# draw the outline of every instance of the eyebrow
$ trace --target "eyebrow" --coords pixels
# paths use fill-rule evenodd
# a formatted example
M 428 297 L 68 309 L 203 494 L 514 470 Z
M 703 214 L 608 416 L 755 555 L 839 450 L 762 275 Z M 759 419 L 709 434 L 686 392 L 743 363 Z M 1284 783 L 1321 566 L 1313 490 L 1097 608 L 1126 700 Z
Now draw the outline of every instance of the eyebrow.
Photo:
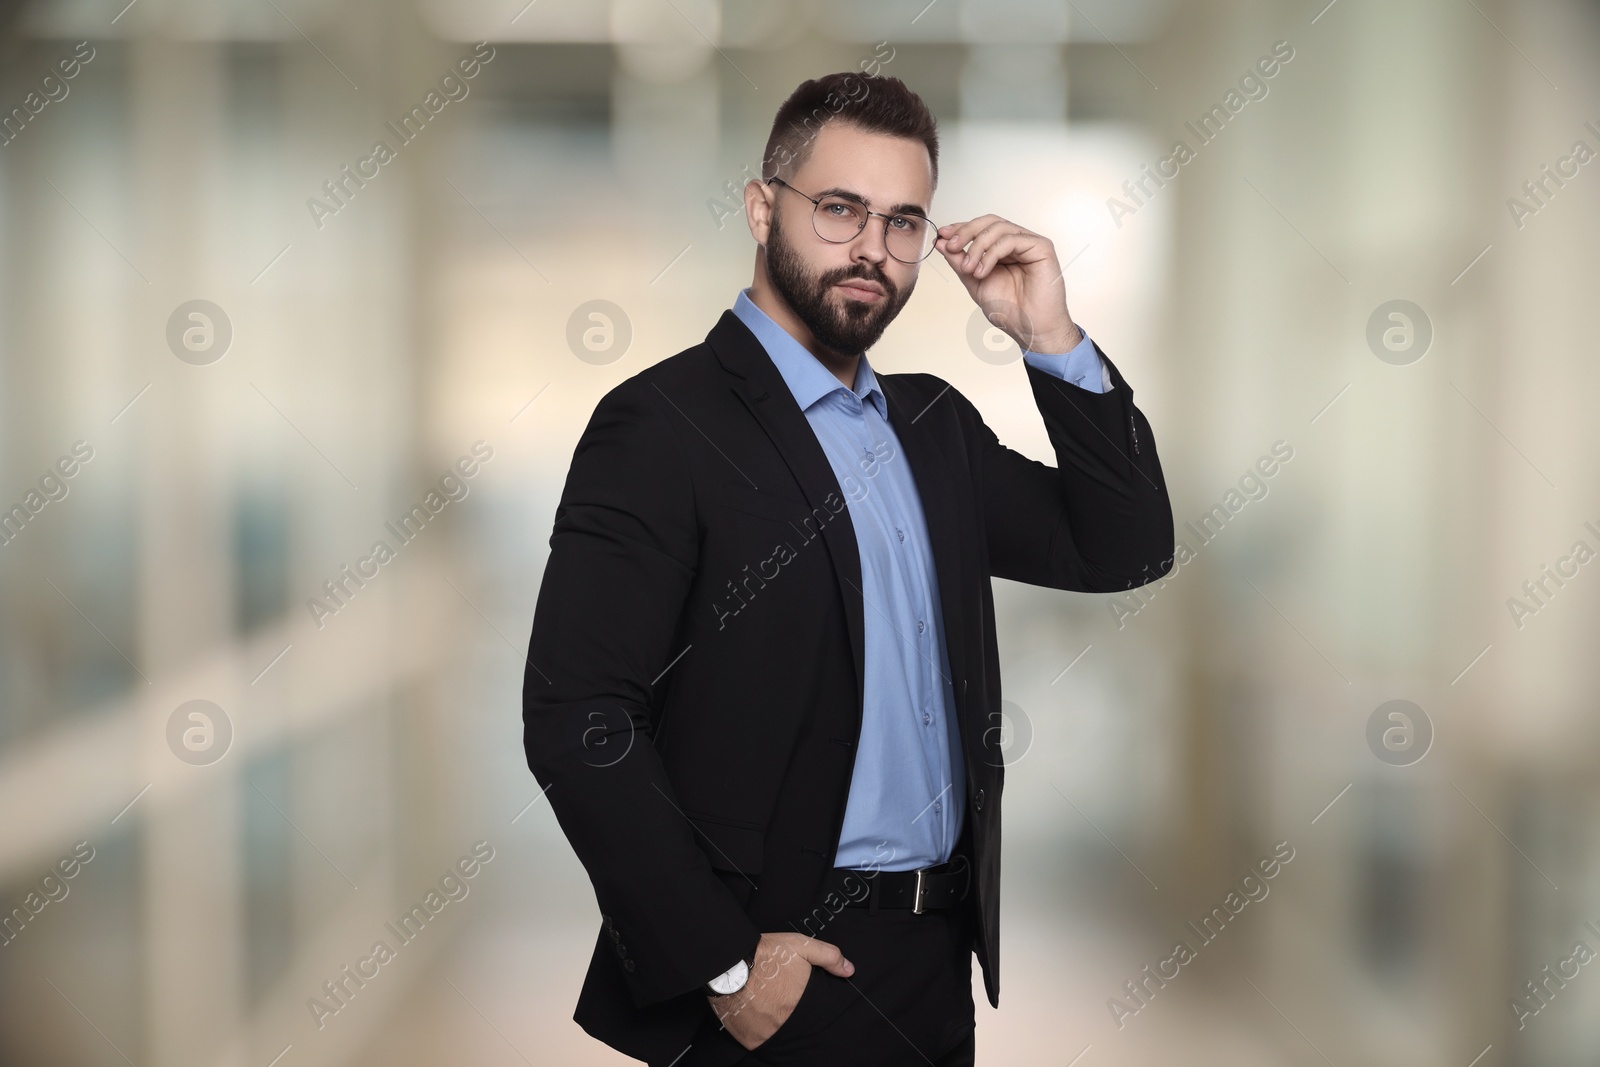
M 832 187 L 816 194 L 819 200 L 830 195 L 836 195 L 857 201 L 870 208 L 871 202 L 853 191 L 840 187 Z M 925 219 L 929 218 L 925 210 L 919 205 L 912 203 L 901 203 L 891 208 L 888 213 L 892 215 L 905 214 L 915 214 Z

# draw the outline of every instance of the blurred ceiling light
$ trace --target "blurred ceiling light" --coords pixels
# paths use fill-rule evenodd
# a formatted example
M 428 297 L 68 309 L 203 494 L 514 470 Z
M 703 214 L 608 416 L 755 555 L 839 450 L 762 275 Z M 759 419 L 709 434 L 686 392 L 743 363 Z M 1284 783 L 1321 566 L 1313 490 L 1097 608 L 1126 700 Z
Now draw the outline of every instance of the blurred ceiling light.
M 610 23 L 611 39 L 616 43 L 619 62 L 626 72 L 642 81 L 663 84 L 681 83 L 704 68 L 711 58 L 714 42 L 720 34 L 720 5 L 713 0 L 612 0 Z
M 1022 43 L 1038 46 L 1065 43 L 1068 37 L 1069 11 L 1067 0 L 961 0 L 958 10 L 958 31 L 961 40 L 976 43 Z
M 419 11 L 432 32 L 441 38 L 460 41 L 490 40 L 497 42 L 564 43 L 613 43 L 635 46 L 659 45 L 673 47 L 692 42 L 704 51 L 717 46 L 742 47 L 766 41 L 789 14 L 789 0 L 735 0 L 725 21 L 720 0 L 515 0 L 416 0 Z M 685 57 L 676 62 L 659 57 L 642 59 L 639 77 L 661 81 L 660 75 L 675 81 L 689 76 L 698 66 L 689 66 Z
M 1139 41 L 1154 36 L 1173 7 L 1176 0 L 933 0 L 875 0 L 869 4 L 854 0 L 819 0 L 815 24 L 818 32 L 838 40 L 940 43 L 990 43 L 1023 42 L 1043 44 L 1081 41 L 1091 43 Z
M 443 39 L 462 41 L 488 40 L 498 42 L 576 43 L 606 43 L 611 41 L 611 5 L 602 0 L 416 0 L 418 10 L 431 32 Z
M 961 115 L 967 119 L 1035 120 L 1064 122 L 1067 115 L 1067 76 L 1061 45 L 1046 42 L 1037 44 L 979 44 L 970 48 L 960 73 Z

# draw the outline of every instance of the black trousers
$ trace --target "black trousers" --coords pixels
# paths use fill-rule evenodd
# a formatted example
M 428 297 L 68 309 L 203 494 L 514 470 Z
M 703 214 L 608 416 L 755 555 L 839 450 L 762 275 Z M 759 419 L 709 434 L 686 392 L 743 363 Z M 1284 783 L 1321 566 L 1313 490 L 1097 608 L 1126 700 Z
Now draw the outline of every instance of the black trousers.
M 721 1025 L 710 1008 L 696 1041 L 680 1059 L 679 1067 L 856 1067 L 971 1067 L 975 1053 L 975 1008 L 971 993 L 973 917 L 971 896 L 959 906 L 913 914 L 908 909 L 845 907 L 811 936 L 837 945 L 856 968 L 850 978 L 840 978 L 815 965 L 795 1009 L 775 1033 L 754 1050 L 745 1050 Z

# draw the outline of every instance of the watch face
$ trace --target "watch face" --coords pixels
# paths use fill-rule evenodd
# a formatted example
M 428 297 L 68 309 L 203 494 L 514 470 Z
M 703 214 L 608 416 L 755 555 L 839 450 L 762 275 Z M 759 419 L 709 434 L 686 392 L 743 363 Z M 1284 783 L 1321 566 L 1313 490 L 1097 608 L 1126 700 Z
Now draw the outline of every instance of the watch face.
M 709 984 L 718 994 L 727 995 L 742 989 L 748 978 L 748 966 L 742 959 L 726 972 L 713 979 Z

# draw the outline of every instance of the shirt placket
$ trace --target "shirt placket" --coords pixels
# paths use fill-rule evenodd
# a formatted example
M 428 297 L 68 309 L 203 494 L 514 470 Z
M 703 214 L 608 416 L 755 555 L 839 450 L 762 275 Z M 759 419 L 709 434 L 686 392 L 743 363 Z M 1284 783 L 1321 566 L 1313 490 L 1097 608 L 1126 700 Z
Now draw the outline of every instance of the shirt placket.
M 906 636 L 914 642 L 914 661 L 907 675 L 915 680 L 910 695 L 912 712 L 916 717 L 917 737 L 927 780 L 934 784 L 934 794 L 926 811 L 934 828 L 932 833 L 934 854 L 941 854 L 948 841 L 951 810 L 948 784 L 943 779 L 943 747 L 947 742 L 939 737 L 936 728 L 940 723 L 934 701 L 939 690 L 941 648 L 933 612 L 932 590 L 927 577 L 932 560 L 923 556 L 922 542 L 908 539 L 907 530 L 913 519 L 911 501 L 900 498 L 900 493 L 886 494 L 882 500 L 885 517 L 894 533 L 892 569 L 911 603 L 917 605 L 915 632 Z M 880 417 L 864 416 L 865 428 L 887 442 L 887 428 Z M 912 483 L 903 479 L 897 486 L 904 489 Z M 896 459 L 904 454 L 896 448 Z

